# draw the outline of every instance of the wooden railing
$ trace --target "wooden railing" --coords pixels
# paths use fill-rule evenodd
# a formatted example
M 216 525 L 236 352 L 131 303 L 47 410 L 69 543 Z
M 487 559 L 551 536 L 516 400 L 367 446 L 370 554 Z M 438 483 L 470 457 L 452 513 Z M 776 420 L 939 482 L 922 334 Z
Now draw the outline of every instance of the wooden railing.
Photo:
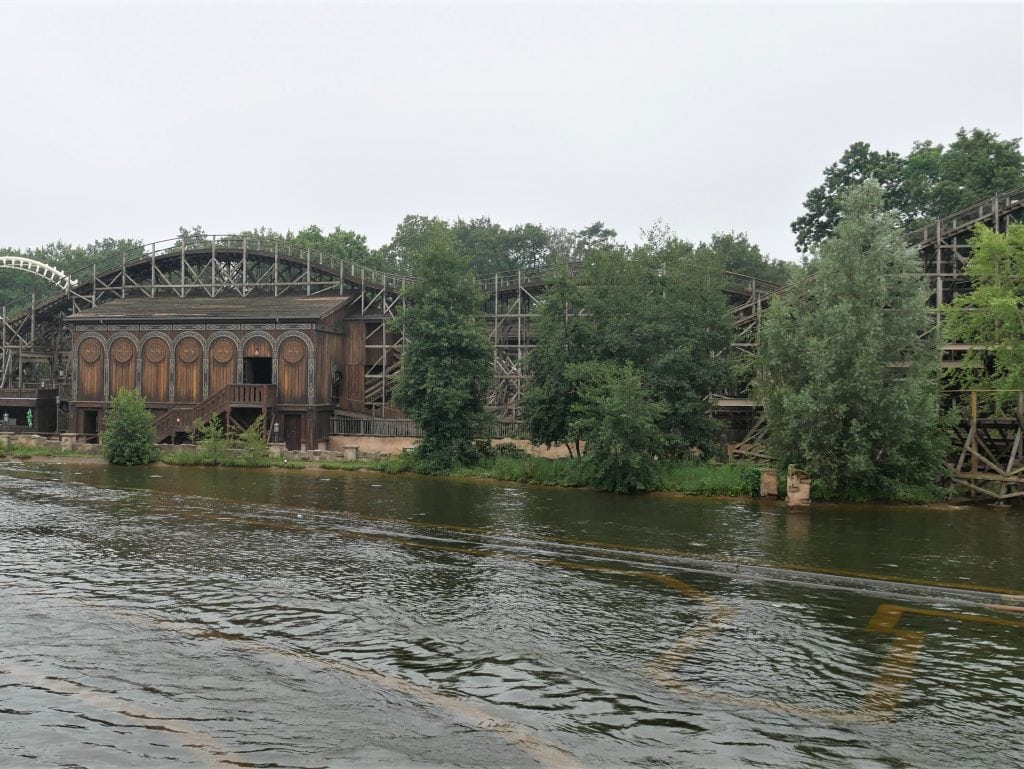
M 172 436 L 177 432 L 187 431 L 197 423 L 206 421 L 216 414 L 224 413 L 234 407 L 270 409 L 276 405 L 276 385 L 229 384 L 217 391 L 195 406 L 174 408 L 156 418 L 156 441 L 160 442 Z
M 423 432 L 411 419 L 384 419 L 345 417 L 331 417 L 330 434 L 339 435 L 385 437 L 421 437 Z
M 14 387 L 12 388 L 0 388 L 0 398 L 46 399 L 54 399 L 59 391 L 55 389 L 36 387 Z

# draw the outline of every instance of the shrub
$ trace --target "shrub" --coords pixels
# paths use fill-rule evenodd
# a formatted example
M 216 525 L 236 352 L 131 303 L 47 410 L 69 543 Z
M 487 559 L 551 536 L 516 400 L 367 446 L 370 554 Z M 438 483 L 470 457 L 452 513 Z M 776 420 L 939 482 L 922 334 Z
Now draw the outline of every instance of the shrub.
M 197 453 L 202 463 L 207 464 L 219 464 L 225 462 L 228 456 L 229 443 L 222 420 L 219 415 L 213 415 L 210 419 L 204 422 L 198 422 L 193 429 L 193 441 L 197 447 Z
M 105 420 L 105 428 L 101 436 L 103 456 L 110 464 L 131 465 L 148 464 L 157 458 L 159 452 L 155 445 L 155 421 L 153 416 L 146 408 L 144 398 L 136 391 L 122 388 L 111 401 Z
M 269 459 L 269 449 L 264 434 L 264 417 L 262 413 L 250 426 L 238 434 L 234 439 L 234 444 L 242 451 L 242 455 L 246 462 L 252 464 L 260 464 Z

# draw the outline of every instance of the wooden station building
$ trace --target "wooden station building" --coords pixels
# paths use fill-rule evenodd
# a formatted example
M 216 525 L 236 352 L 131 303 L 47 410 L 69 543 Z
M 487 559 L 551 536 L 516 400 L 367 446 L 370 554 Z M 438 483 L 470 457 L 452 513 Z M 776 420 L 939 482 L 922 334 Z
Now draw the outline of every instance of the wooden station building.
M 121 389 L 138 389 L 157 418 L 158 440 L 177 439 L 198 421 L 223 413 L 236 428 L 247 428 L 261 413 L 291 450 L 317 446 L 328 434 L 329 422 L 341 398 L 347 358 L 354 352 L 346 342 L 345 323 L 349 297 L 261 297 L 257 300 L 235 297 L 181 299 L 173 297 L 118 299 L 72 314 L 65 319 L 71 330 L 72 362 L 69 431 L 84 434 L 95 433 L 109 400 Z M 356 335 L 357 346 L 361 346 L 362 335 Z

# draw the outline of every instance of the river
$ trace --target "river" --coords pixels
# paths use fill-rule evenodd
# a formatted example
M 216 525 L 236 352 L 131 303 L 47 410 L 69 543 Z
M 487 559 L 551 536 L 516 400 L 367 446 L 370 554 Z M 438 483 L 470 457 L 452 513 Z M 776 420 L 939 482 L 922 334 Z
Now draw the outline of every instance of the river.
M 1024 607 L 1024 515 L 1010 508 L 925 509 L 822 505 L 794 514 L 777 505 L 653 495 L 630 498 L 582 491 L 364 473 L 0 463 L 0 767 L 619 767 L 1023 767 L 1024 752 L 1024 616 L 1005 607 Z

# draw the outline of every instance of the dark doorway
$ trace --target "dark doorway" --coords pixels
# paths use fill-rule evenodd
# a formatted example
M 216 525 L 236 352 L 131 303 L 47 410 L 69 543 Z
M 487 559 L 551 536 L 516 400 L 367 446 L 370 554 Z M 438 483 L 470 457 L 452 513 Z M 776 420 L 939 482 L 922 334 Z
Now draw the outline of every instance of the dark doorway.
M 98 431 L 98 411 L 94 410 L 84 410 L 82 413 L 82 432 L 87 435 L 96 435 Z
M 243 383 L 260 385 L 267 384 L 272 384 L 272 359 L 265 357 L 245 357 L 243 360 Z
M 302 414 L 286 414 L 284 417 L 284 441 L 286 445 L 286 449 L 290 451 L 296 451 L 301 449 L 301 438 L 302 418 Z

